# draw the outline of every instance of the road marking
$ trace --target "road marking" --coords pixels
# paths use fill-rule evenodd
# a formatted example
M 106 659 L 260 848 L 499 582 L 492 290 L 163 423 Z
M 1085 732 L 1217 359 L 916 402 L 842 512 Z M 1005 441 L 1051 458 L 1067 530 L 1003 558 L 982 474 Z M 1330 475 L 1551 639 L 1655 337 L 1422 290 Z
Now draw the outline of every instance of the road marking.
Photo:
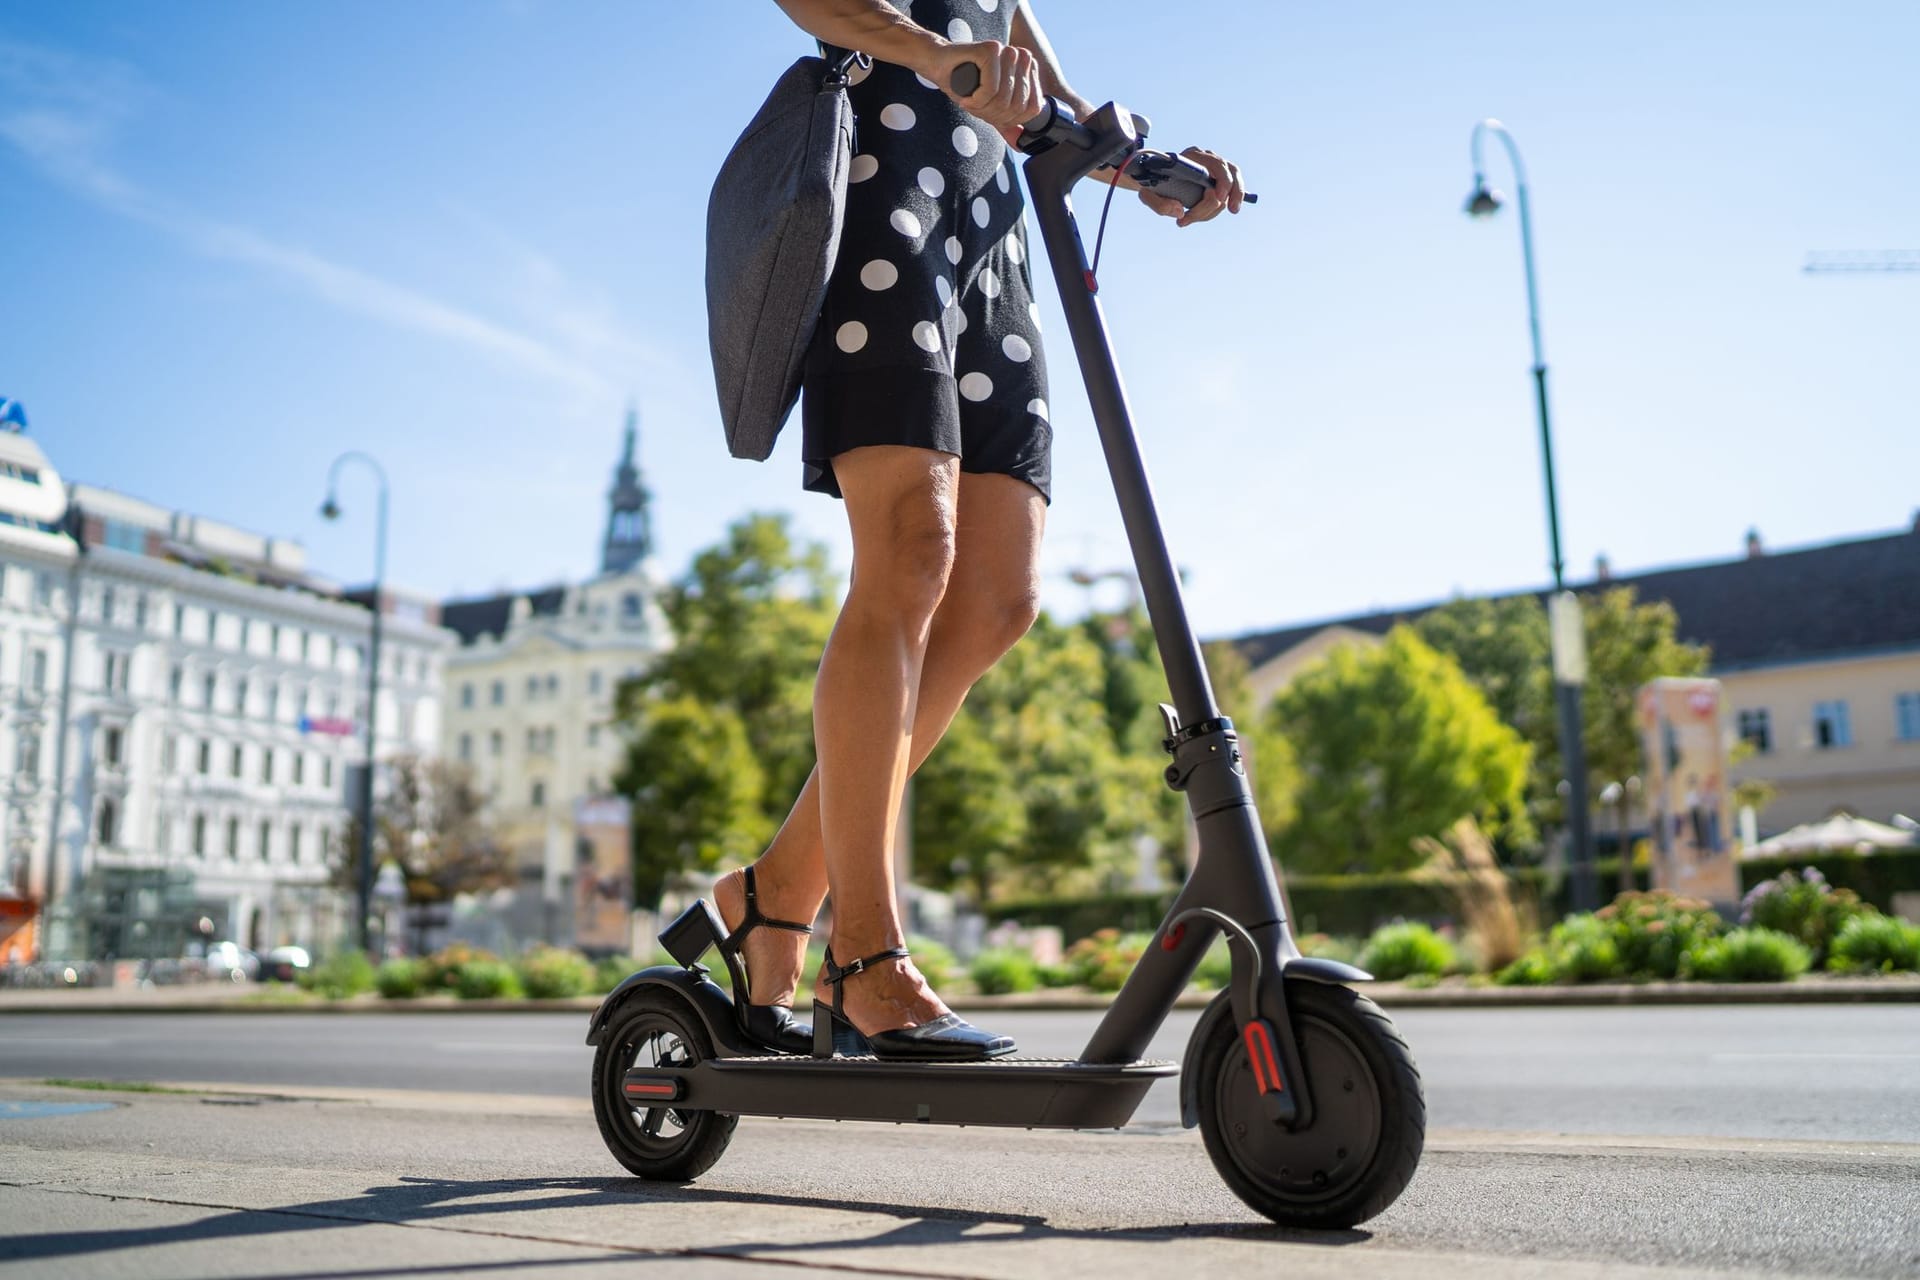
M 29 1119 L 83 1113 L 113 1109 L 116 1104 L 108 1102 L 65 1102 L 5 1100 L 0 1102 L 0 1120 L 13 1119 Z

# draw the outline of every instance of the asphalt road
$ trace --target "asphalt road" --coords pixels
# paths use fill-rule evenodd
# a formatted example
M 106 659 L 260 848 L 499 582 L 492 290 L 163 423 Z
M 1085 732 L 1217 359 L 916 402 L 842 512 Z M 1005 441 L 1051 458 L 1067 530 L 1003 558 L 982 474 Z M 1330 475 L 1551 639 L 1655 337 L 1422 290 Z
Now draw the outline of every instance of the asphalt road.
M 1413 1048 L 1426 1083 L 1430 1123 L 1437 1128 L 1560 1134 L 1696 1136 L 1920 1143 L 1920 1005 L 1782 1005 L 1484 1010 L 1401 1010 L 1394 1015 Z M 0 1077 L 244 1083 L 584 1097 L 591 1052 L 583 1042 L 585 1017 L 577 1014 L 250 1014 L 8 1015 L 0 1018 Z M 1019 1039 L 1023 1053 L 1070 1056 L 1084 1043 L 1098 1017 L 1087 1013 L 1019 1013 L 978 1019 Z M 1177 1101 L 1171 1084 L 1161 1084 L 1136 1115 L 1137 1128 L 1177 1124 Z M 1179 1059 L 1195 1015 L 1184 1010 L 1171 1017 L 1149 1053 Z

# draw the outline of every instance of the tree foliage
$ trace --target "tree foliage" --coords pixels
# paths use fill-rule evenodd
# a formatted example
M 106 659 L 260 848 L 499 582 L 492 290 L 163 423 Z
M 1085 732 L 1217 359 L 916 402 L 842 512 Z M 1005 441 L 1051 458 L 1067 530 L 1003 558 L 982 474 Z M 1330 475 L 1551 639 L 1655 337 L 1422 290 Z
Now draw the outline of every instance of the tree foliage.
M 512 855 L 498 843 L 484 815 L 487 801 L 466 765 L 444 760 L 427 760 L 412 754 L 395 757 L 386 768 L 386 791 L 376 805 L 374 862 L 376 867 L 395 862 L 404 876 L 408 902 L 415 904 L 447 902 L 459 894 L 484 892 L 513 883 Z M 357 817 L 347 823 L 344 839 L 336 843 L 331 877 L 337 886 L 357 890 L 359 825 Z
M 1311 873 L 1406 870 L 1424 861 L 1414 841 L 1442 834 L 1466 817 L 1491 834 L 1524 834 L 1528 822 L 1523 805 L 1529 749 L 1455 664 L 1403 626 L 1374 648 L 1341 647 L 1299 675 L 1276 699 L 1270 713 L 1272 727 L 1290 743 L 1298 773 L 1293 820 L 1277 833 L 1286 866 Z
M 739 711 L 682 695 L 649 704 L 614 785 L 631 800 L 631 839 L 635 902 L 653 910 L 676 875 L 692 869 L 711 870 L 724 860 L 754 857 L 775 828 L 767 813 L 766 775 L 751 747 L 749 732 Z

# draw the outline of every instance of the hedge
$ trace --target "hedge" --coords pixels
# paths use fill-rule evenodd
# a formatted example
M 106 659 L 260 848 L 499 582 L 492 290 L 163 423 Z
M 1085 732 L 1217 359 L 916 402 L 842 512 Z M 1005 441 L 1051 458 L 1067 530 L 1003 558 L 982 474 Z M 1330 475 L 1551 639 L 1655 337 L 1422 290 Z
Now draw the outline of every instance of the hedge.
M 1455 914 L 1452 898 L 1441 885 L 1402 874 L 1359 874 L 1287 877 L 1285 883 L 1296 933 L 1368 936 L 1378 925 L 1397 919 L 1444 921 Z M 993 921 L 1012 921 L 1026 927 L 1055 926 L 1069 944 L 1106 927 L 1128 932 L 1155 929 L 1176 896 L 1166 891 L 1073 898 L 1039 898 L 1006 902 L 987 910 Z M 1835 888 L 1851 888 L 1867 903 L 1891 913 L 1894 893 L 1920 891 L 1920 850 L 1862 854 L 1842 854 L 1748 860 L 1740 864 L 1741 892 L 1790 868 L 1817 866 Z M 1511 870 L 1518 897 L 1533 904 L 1543 925 L 1571 912 L 1570 885 L 1564 876 L 1553 885 L 1544 869 L 1528 867 Z M 1616 858 L 1600 858 L 1595 865 L 1602 901 L 1610 901 L 1619 889 L 1619 864 Z M 1635 888 L 1650 888 L 1645 869 L 1635 872 Z

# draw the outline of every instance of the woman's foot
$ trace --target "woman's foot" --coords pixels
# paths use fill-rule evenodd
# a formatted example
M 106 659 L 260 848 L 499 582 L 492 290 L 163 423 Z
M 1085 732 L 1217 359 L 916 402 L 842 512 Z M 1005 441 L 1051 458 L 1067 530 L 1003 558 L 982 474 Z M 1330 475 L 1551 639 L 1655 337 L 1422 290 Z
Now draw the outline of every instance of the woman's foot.
M 807 935 L 785 929 L 760 926 L 747 933 L 740 942 L 741 961 L 749 977 L 750 991 L 746 994 L 751 1004 L 792 1006 L 805 958 Z M 735 932 L 748 917 L 746 869 L 741 868 L 723 875 L 712 887 L 714 903 L 729 934 Z M 811 923 L 811 913 L 803 911 L 789 916 L 769 892 L 769 884 L 756 878 L 756 902 L 761 915 L 772 920 L 795 920 L 803 913 Z
M 864 1035 L 922 1025 L 946 1016 L 951 1012 L 909 958 L 887 959 L 843 980 L 836 991 L 827 984 L 828 973 L 823 964 L 814 989 L 837 1001 L 847 1020 Z M 886 948 L 847 951 L 844 963 Z
M 960 1061 L 995 1058 L 1015 1051 L 1014 1040 L 978 1029 L 949 1011 L 908 958 L 904 948 L 884 948 L 868 955 L 851 957 L 839 966 L 830 947 L 816 989 L 815 1056 L 870 1053 L 885 1060 Z M 848 1027 L 859 1035 L 846 1037 Z

